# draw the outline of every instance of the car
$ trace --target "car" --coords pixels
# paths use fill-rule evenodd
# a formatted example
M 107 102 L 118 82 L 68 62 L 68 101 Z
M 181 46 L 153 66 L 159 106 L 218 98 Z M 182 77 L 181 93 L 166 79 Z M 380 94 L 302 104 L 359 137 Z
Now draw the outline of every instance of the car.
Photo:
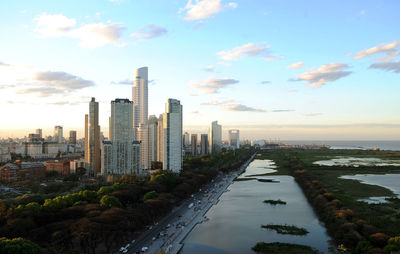
M 135 240 L 132 240 L 131 242 L 132 244 L 135 243 Z
M 156 237 L 154 237 L 153 236 L 152 241 L 155 241 L 156 239 Z
M 142 247 L 141 251 L 144 252 L 146 252 L 148 249 L 149 248 L 145 246 L 143 247 Z

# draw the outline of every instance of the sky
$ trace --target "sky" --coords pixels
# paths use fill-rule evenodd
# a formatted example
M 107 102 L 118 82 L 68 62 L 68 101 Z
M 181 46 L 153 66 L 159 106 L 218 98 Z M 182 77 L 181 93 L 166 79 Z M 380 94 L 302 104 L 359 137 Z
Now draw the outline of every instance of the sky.
M 321 140 L 400 140 L 400 18 L 400 1 L 357 1 L 211 0 L 91 0 L 45 1 L 1 0 L 0 7 L 0 137 L 23 137 L 41 127 L 45 135 L 52 135 L 54 125 L 63 125 L 66 138 L 70 130 L 78 130 L 78 136 L 82 137 L 84 128 L 84 115 L 88 113 L 88 103 L 93 96 L 99 103 L 101 129 L 107 137 L 111 100 L 118 98 L 132 99 L 131 92 L 135 69 L 145 66 L 149 67 L 149 114 L 163 114 L 165 101 L 169 98 L 179 99 L 183 107 L 183 130 L 192 133 L 206 133 L 211 122 L 217 119 L 223 128 L 223 138 L 230 129 L 240 129 L 242 139 Z

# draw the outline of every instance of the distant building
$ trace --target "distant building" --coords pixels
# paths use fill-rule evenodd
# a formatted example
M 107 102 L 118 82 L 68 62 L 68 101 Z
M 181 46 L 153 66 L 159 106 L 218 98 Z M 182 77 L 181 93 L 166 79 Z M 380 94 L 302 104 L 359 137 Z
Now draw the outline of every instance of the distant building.
M 68 160 L 56 160 L 54 161 L 46 161 L 45 165 L 46 167 L 46 171 L 57 171 L 60 175 L 65 176 L 70 174 L 70 161 Z
M 182 169 L 182 106 L 179 100 L 173 99 L 168 99 L 165 105 L 165 112 L 163 116 L 163 144 L 163 169 L 167 169 L 171 170 L 176 173 L 179 173 Z
M 100 128 L 99 123 L 99 105 L 93 97 L 89 103 L 89 114 L 85 116 L 85 160 L 88 166 L 88 172 L 89 176 L 95 176 L 101 172 L 101 165 L 100 160 L 101 162 L 100 145 Z
M 239 134 L 239 130 L 229 130 L 229 146 L 234 149 L 238 149 L 240 147 Z
M 183 135 L 183 146 L 185 147 L 189 147 L 190 143 L 189 137 L 189 133 L 187 132 L 186 131 Z
M 193 155 L 197 155 L 198 151 L 197 153 L 197 145 L 198 145 L 197 141 L 198 137 L 197 136 L 199 135 L 195 134 L 191 134 L 191 154 Z
M 151 168 L 151 162 L 149 156 L 149 135 L 148 131 L 149 129 L 147 124 L 141 123 L 139 126 L 137 133 L 138 133 L 138 139 L 141 143 L 142 145 L 141 154 L 142 152 L 141 159 L 142 157 L 141 162 L 142 168 L 146 170 Z
M 209 154 L 209 147 L 208 134 L 201 134 L 200 147 L 200 153 L 203 155 Z
M 77 138 L 76 139 L 77 133 L 77 132 L 73 130 L 72 129 L 69 133 L 69 143 L 72 144 L 76 144 Z
M 209 132 L 209 137 L 210 153 L 214 154 L 219 152 L 221 151 L 222 143 L 222 126 L 218 124 L 218 121 L 213 121 L 211 124 Z
M 163 114 L 160 114 L 158 119 L 157 134 L 157 161 L 162 162 L 164 161 L 164 133 L 163 118 Z
M 157 146 L 158 126 L 158 120 L 156 116 L 155 115 L 151 115 L 149 116 L 148 125 L 148 145 L 149 143 L 148 149 L 149 153 L 148 158 L 149 156 L 150 166 L 152 161 L 157 161 Z
M 42 133 L 42 129 L 36 129 L 35 133 L 39 138 L 43 138 Z
M 54 142 L 59 143 L 63 143 L 63 127 L 61 126 L 55 126 L 54 129 Z
M 12 163 L 8 163 L 0 168 L 0 180 L 6 182 L 10 182 L 19 181 L 27 179 L 37 180 L 45 177 L 46 168 L 44 163 L 38 162 L 28 162 L 30 163 L 16 161 L 18 162 Z

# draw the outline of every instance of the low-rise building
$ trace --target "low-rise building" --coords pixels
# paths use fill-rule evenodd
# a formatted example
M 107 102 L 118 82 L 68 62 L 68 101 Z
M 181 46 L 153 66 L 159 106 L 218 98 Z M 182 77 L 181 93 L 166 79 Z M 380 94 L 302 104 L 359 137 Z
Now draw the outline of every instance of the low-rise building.
M 0 168 L 0 180 L 4 182 L 10 182 L 23 180 L 28 179 L 36 180 L 41 179 L 45 177 L 46 167 L 44 163 L 38 162 L 21 162 L 17 161 L 13 163 L 8 163 L 4 165 L 4 166 Z
M 46 164 L 46 171 L 57 171 L 60 175 L 65 176 L 70 174 L 70 161 L 68 160 L 56 160 L 54 161 L 46 161 L 45 166 Z

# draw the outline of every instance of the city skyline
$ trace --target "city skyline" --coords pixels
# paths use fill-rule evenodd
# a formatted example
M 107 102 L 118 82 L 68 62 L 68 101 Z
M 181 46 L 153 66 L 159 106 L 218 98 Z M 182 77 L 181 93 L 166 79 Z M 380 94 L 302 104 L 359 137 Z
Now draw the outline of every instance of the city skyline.
M 227 1 L 217 0 L 160 2 L 156 4 L 143 1 L 102 1 L 87 1 L 84 8 L 75 8 L 76 1 L 56 3 L 49 1 L 38 1 L 34 3 L 27 1 L 5 1 L 0 4 L 0 19 L 4 24 L 0 29 L 7 37 L 1 40 L 0 69 L 0 90 L 3 121 L 0 127 L 0 138 L 25 136 L 38 128 L 43 129 L 43 136 L 52 135 L 54 126 L 62 126 L 65 136 L 71 130 L 77 130 L 77 138 L 83 138 L 82 114 L 87 111 L 87 104 L 93 96 L 99 101 L 99 124 L 104 135 L 108 135 L 109 102 L 116 98 L 131 98 L 131 90 L 135 80 L 135 69 L 146 66 L 152 70 L 148 84 L 148 115 L 159 115 L 166 98 L 177 98 L 185 107 L 183 114 L 183 130 L 192 133 L 207 133 L 209 123 L 216 120 L 223 125 L 223 139 L 227 139 L 227 129 L 240 129 L 241 139 L 322 140 L 400 140 L 399 121 L 400 67 L 399 60 L 400 36 L 397 30 L 400 21 L 396 17 L 400 4 L 396 1 L 352 3 L 341 1 L 333 3 L 308 2 L 287 4 L 277 1 L 258 3 L 251 1 Z M 141 10 L 135 17 L 127 14 L 133 10 Z

